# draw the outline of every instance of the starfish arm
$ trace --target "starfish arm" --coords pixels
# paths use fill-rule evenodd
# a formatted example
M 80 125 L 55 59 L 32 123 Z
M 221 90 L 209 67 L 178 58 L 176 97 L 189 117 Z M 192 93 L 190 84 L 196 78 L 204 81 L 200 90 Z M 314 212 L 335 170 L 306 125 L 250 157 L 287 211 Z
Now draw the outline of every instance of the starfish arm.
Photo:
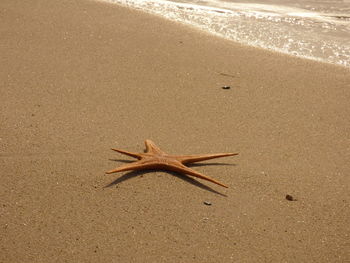
M 130 164 L 126 164 L 121 166 L 117 168 L 106 172 L 106 174 L 109 174 L 124 171 L 134 170 L 138 170 L 142 169 L 147 168 L 146 165 L 141 162 L 137 161 L 135 162 Z
M 181 167 L 177 166 L 173 166 L 172 165 L 171 170 L 178 172 L 183 173 L 197 177 L 211 182 L 217 184 L 226 188 L 228 188 L 228 186 L 208 176 L 202 174 L 194 170 L 183 165 L 179 166 Z
M 148 139 L 146 141 L 145 139 L 146 153 L 160 154 L 164 154 L 164 152 L 157 146 L 156 145 L 154 142 Z
M 137 153 L 127 151 L 119 149 L 112 148 L 112 150 L 113 150 L 126 155 L 139 159 L 141 159 L 141 155 Z
M 177 159 L 182 163 L 184 164 L 197 162 L 211 159 L 223 157 L 230 156 L 238 155 L 238 153 L 220 153 L 216 154 L 212 154 L 196 155 L 191 155 L 173 156 Z

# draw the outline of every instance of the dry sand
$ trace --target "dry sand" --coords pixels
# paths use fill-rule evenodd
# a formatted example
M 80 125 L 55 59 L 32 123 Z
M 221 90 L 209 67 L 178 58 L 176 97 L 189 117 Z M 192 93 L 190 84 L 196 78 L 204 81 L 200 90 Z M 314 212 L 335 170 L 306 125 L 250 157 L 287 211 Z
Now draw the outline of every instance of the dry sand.
M 159 18 L 117 6 L 87 1 L 35 0 L 31 1 L 1 0 L 0 5 L 1 110 L 0 121 L 0 262 L 349 262 L 349 131 L 350 71 L 344 68 L 290 57 L 235 44 Z M 112 169 L 130 159 L 109 150 L 113 147 L 142 152 L 146 138 L 154 140 L 163 150 L 173 154 L 240 152 L 239 156 L 208 161 L 192 168 L 229 185 L 226 189 L 208 182 L 161 171 L 104 175 L 104 171 Z M 297 201 L 286 201 L 286 194 L 292 195 Z M 221 89 L 225 85 L 232 86 L 229 90 Z

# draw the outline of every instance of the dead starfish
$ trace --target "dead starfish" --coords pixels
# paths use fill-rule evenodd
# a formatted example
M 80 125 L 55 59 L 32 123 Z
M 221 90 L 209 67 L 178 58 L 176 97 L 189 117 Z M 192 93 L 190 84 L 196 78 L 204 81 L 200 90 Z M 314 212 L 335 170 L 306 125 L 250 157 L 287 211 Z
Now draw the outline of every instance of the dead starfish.
M 216 180 L 197 172 L 196 171 L 185 166 L 184 164 L 192 163 L 221 157 L 237 155 L 239 153 L 221 153 L 215 154 L 193 155 L 169 155 L 161 150 L 151 140 L 145 140 L 146 149 L 146 153 L 136 153 L 118 149 L 111 149 L 118 152 L 139 159 L 136 162 L 129 164 L 124 165 L 118 168 L 106 172 L 107 174 L 124 171 L 132 170 L 155 169 L 161 169 L 173 171 L 190 175 L 209 181 L 224 187 L 228 188 L 228 186 Z

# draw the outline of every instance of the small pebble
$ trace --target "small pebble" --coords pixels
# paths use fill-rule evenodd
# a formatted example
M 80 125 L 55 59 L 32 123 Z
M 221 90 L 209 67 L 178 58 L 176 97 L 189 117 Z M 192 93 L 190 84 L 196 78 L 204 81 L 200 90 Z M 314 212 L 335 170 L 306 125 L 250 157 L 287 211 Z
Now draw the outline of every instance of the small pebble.
M 230 89 L 232 87 L 228 86 L 223 86 L 222 89 Z
M 298 199 L 296 199 L 292 196 L 288 194 L 287 194 L 285 198 L 289 201 L 295 201 Z
M 204 204 L 209 206 L 213 204 L 212 203 L 207 201 L 204 201 Z

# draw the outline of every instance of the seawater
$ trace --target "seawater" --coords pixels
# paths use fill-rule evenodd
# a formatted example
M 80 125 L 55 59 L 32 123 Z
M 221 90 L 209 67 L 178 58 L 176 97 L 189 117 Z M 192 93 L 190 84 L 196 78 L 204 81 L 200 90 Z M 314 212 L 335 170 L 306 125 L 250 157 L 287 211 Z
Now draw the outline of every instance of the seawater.
M 222 0 L 179 0 L 175 1 L 165 0 L 102 0 L 142 10 L 178 22 L 188 24 L 197 28 L 240 43 L 319 61 L 350 67 L 350 0 L 255 0 L 226 1 Z

